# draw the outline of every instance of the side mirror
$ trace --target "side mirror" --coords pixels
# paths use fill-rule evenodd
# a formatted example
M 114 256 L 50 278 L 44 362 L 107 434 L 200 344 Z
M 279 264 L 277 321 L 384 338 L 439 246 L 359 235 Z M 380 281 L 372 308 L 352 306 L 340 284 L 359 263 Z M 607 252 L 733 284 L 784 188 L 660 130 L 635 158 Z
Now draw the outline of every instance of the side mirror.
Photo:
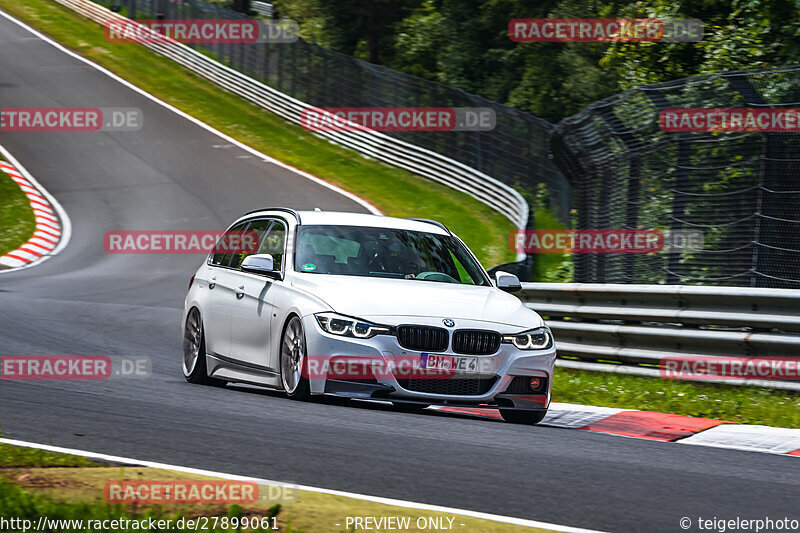
M 516 275 L 501 271 L 497 271 L 495 274 L 495 280 L 497 288 L 506 292 L 516 292 L 522 289 L 521 283 Z
M 261 275 L 275 279 L 282 279 L 281 272 L 274 269 L 274 260 L 271 254 L 254 254 L 246 257 L 243 261 L 241 267 L 241 271 Z

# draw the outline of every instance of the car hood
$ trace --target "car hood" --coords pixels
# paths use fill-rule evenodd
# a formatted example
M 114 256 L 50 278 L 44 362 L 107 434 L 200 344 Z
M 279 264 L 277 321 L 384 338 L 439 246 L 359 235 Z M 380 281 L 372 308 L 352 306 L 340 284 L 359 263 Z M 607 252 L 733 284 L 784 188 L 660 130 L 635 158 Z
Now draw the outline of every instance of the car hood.
M 421 281 L 314 274 L 298 274 L 291 279 L 293 286 L 316 296 L 338 313 L 365 319 L 394 316 L 411 317 L 434 317 L 492 322 L 528 328 L 534 328 L 543 325 L 541 318 L 533 311 L 525 307 L 518 298 L 495 288 Z

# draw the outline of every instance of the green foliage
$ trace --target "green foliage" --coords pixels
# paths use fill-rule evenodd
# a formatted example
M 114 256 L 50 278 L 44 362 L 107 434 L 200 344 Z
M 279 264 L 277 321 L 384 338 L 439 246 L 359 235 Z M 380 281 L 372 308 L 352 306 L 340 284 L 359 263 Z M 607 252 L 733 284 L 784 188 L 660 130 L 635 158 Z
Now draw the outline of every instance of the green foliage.
M 505 238 L 514 227 L 504 216 L 466 194 L 412 174 L 404 170 L 379 163 L 351 150 L 338 146 L 248 102 L 191 73 L 141 46 L 128 43 L 107 43 L 100 26 L 49 0 L 28 0 L 23 4 L 13 0 L 0 0 L 0 8 L 44 31 L 60 42 L 119 75 L 132 81 L 138 86 L 221 131 L 288 164 L 298 167 L 366 199 L 389 216 L 432 218 L 444 223 L 461 237 L 487 267 L 512 260 L 513 256 Z M 4 198 L 0 189 L 0 205 Z
M 51 452 L 38 449 L 9 445 L 0 443 L 0 467 L 8 467 L 12 466 L 17 467 L 82 467 L 99 466 L 99 463 L 94 463 L 83 457 Z
M 28 240 L 34 232 L 36 223 L 33 212 L 27 197 L 19 186 L 6 174 L 0 171 L 0 256 L 17 248 Z
M 800 10 L 800 4 L 794 0 L 716 0 L 709 2 L 692 2 L 688 0 L 646 0 L 627 5 L 621 15 L 630 17 L 674 19 L 697 18 L 705 23 L 705 33 L 702 41 L 695 43 L 613 43 L 600 63 L 604 67 L 613 68 L 619 77 L 620 88 L 625 89 L 641 84 L 654 83 L 699 74 L 707 74 L 735 70 L 795 64 L 800 62 L 800 26 L 786 22 L 796 20 Z
M 156 522 L 160 520 L 171 520 L 171 527 L 160 531 L 195 531 L 195 528 L 177 528 L 177 520 L 181 517 L 177 514 L 167 514 L 161 511 L 149 509 L 143 513 L 126 512 L 126 506 L 111 505 L 107 504 L 69 503 L 56 502 L 42 496 L 32 494 L 10 482 L 0 481 L 0 506 L 6 519 L 11 517 L 21 520 L 30 520 L 33 526 L 39 522 L 40 517 L 48 518 L 47 531 L 59 532 L 79 530 L 88 533 L 106 533 L 109 527 L 100 527 L 103 521 L 116 519 L 139 520 L 152 519 Z M 275 505 L 262 515 L 266 517 L 277 516 L 281 505 Z M 74 523 L 57 525 L 53 522 L 61 520 L 82 521 L 83 528 L 76 528 Z M 140 532 L 143 528 L 132 525 L 130 527 L 114 529 L 119 532 Z M 227 517 L 240 516 L 242 512 L 230 509 Z M 204 530 L 214 532 L 230 531 L 232 529 L 212 528 Z
M 499 102 L 517 106 L 554 122 L 573 114 L 590 103 L 636 85 L 663 81 L 699 74 L 800 63 L 800 0 L 645 0 L 639 1 L 595 0 L 409 0 L 390 2 L 303 0 L 277 0 L 282 10 L 301 23 L 301 35 L 313 42 L 417 76 L 445 83 Z M 696 18 L 706 22 L 704 40 L 698 43 L 515 43 L 507 35 L 508 22 L 514 18 L 611 18 L 616 17 L 678 19 Z
M 446 44 L 446 38 L 444 33 L 446 22 L 442 13 L 436 10 L 435 3 L 431 0 L 427 0 L 420 8 L 416 10 L 407 18 L 398 24 L 398 32 L 396 36 L 396 53 L 393 63 L 394 68 L 419 77 L 440 81 L 440 67 L 438 59 L 438 50 Z
M 322 0 L 300 0 L 296 3 L 292 0 L 280 0 L 275 3 L 280 13 L 304 22 L 307 16 L 312 23 L 313 29 L 300 33 L 307 36 L 312 35 L 319 37 L 318 43 L 350 55 L 375 63 L 390 61 L 395 53 L 393 39 L 398 23 L 411 14 L 412 10 L 420 6 L 423 0 L 339 0 L 335 2 L 329 2 Z

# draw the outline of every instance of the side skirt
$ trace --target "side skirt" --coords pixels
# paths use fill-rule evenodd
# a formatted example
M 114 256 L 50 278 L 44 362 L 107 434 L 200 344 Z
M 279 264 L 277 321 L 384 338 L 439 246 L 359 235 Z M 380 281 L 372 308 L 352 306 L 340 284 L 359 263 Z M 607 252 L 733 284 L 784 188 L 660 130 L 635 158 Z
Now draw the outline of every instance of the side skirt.
M 266 368 L 234 361 L 218 355 L 206 355 L 208 372 L 210 376 L 219 379 L 232 382 L 238 382 L 264 386 L 275 388 L 281 388 L 280 376 L 279 373 L 271 369 Z

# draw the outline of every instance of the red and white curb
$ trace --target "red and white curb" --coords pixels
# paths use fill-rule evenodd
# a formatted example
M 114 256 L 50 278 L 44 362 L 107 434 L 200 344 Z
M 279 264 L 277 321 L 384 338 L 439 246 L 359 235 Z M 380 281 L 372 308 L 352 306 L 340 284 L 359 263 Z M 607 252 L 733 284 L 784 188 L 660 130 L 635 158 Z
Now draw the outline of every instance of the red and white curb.
M 645 411 L 551 402 L 547 415 L 539 425 L 546 426 L 591 431 L 633 438 L 667 442 L 787 455 L 800 456 L 800 429 L 738 424 L 719 420 Z M 482 409 L 455 407 L 432 407 L 441 412 L 501 420 L 499 411 L 492 409 Z
M 0 170 L 9 176 L 22 190 L 26 195 L 33 210 L 36 222 L 35 231 L 29 240 L 18 248 L 0 257 L 0 272 L 33 266 L 60 252 L 69 240 L 70 232 L 69 218 L 59 204 L 7 150 L 0 146 L 0 152 L 8 161 L 0 161 Z

